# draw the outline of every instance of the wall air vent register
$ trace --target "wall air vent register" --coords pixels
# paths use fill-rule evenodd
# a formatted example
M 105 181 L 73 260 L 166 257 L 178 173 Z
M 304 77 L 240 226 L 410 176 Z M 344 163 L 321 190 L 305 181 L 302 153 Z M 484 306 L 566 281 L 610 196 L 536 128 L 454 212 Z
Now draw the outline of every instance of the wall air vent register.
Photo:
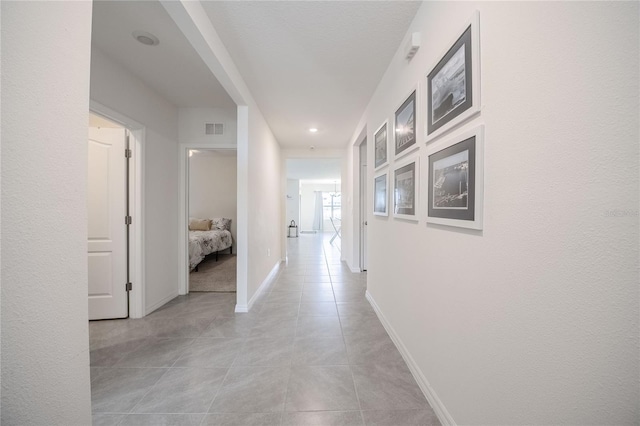
M 205 126 L 205 134 L 208 135 L 223 135 L 224 133 L 224 124 L 222 123 L 206 123 Z

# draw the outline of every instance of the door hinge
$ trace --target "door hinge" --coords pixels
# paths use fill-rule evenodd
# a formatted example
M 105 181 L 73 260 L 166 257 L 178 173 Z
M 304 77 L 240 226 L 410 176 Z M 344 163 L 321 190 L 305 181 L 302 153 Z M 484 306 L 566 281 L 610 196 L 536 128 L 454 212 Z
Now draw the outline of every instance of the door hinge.
M 133 283 L 129 282 L 125 284 L 126 290 L 127 291 L 131 291 L 132 289 L 132 284 Z
M 128 215 L 126 216 L 125 217 L 125 225 L 131 225 L 132 223 L 132 217 Z
M 125 158 L 132 158 L 132 150 L 130 149 L 125 149 Z

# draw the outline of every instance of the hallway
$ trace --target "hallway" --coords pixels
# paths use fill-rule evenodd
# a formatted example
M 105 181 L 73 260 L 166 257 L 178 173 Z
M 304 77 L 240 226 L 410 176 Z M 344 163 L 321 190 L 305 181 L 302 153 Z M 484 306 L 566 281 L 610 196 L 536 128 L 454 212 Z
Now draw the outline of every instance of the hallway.
M 288 239 L 289 262 L 282 264 L 277 277 L 264 292 L 248 314 L 234 314 L 235 294 L 215 293 L 195 293 L 177 298 L 144 319 L 90 322 L 92 408 L 94 425 L 430 425 L 439 423 L 400 355 L 365 298 L 366 274 L 352 274 L 340 259 L 340 251 L 329 243 L 330 233 Z

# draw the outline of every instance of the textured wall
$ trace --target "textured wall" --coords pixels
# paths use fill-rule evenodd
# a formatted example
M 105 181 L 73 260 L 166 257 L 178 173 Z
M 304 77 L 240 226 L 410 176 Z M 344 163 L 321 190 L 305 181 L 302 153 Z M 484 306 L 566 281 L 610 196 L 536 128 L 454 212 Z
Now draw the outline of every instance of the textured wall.
M 87 125 L 89 103 L 89 81 L 91 2 L 20 2 L 2 1 L 2 10 L 2 209 L 2 392 L 1 423 L 9 425 L 85 425 L 91 423 L 87 298 L 86 209 Z
M 480 13 L 482 80 L 482 112 L 477 122 L 485 123 L 485 221 L 481 232 L 425 224 L 426 185 L 422 185 L 419 223 L 370 216 L 368 290 L 452 420 L 459 424 L 631 424 L 640 421 L 638 384 L 638 244 L 639 36 L 638 3 L 508 2 L 485 3 L 425 2 L 408 31 L 421 31 L 423 43 L 414 59 L 408 64 L 400 51 L 392 61 L 365 114 L 368 138 L 385 119 L 393 117 L 394 108 L 417 81 L 421 83 L 476 8 Z M 428 169 L 422 129 L 418 137 L 423 183 Z M 353 158 L 351 146 L 346 153 Z
M 111 60 L 94 46 L 91 57 L 91 99 L 116 111 L 140 123 L 145 126 L 144 155 L 144 210 L 145 250 L 144 254 L 146 287 L 145 292 L 146 309 L 157 307 L 178 294 L 177 282 L 178 274 L 177 266 L 178 252 L 178 162 L 177 158 L 178 130 L 178 109 L 122 67 Z
M 179 108 L 179 135 L 180 143 L 215 144 L 224 144 L 237 145 L 237 111 L 235 107 L 229 109 L 223 108 Z M 205 135 L 205 123 L 221 123 L 225 126 L 223 135 Z

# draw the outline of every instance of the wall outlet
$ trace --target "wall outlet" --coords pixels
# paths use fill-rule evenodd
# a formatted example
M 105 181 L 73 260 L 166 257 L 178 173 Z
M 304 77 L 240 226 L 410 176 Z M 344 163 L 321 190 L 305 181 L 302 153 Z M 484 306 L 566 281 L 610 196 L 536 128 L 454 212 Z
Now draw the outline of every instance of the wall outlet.
M 269 258 L 271 255 L 271 250 L 269 249 L 267 249 L 267 254 Z

